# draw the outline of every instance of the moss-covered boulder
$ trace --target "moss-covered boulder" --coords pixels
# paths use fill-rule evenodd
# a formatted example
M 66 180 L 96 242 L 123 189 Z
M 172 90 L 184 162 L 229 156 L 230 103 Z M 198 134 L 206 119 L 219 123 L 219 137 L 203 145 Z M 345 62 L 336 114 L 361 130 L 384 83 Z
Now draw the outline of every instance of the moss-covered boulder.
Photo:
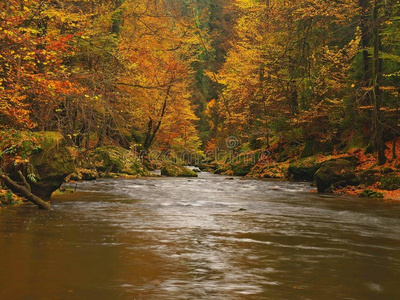
M 1 162 L 2 166 L 12 179 L 19 181 L 20 179 L 17 172 L 21 171 L 25 174 L 34 194 L 46 200 L 50 198 L 51 194 L 61 186 L 67 176 L 75 171 L 75 161 L 68 149 L 64 138 L 59 132 L 32 132 L 11 130 L 0 132 L 0 140 Z
M 314 176 L 315 174 L 321 166 L 321 163 L 317 161 L 318 160 L 314 157 L 310 157 L 308 158 L 300 159 L 290 164 L 288 169 L 288 173 L 291 178 L 295 180 L 299 180 L 312 181 L 314 180 Z
M 240 176 L 245 176 L 249 174 L 259 159 L 261 154 L 261 150 L 256 150 L 254 151 L 249 151 L 241 153 L 231 159 L 228 163 L 228 167 L 229 175 Z M 226 173 L 228 172 L 223 172 Z
M 86 181 L 90 181 L 95 180 L 99 178 L 99 174 L 98 174 L 97 170 L 93 169 L 77 169 L 76 172 L 75 172 L 71 174 L 67 177 L 66 181 L 82 181 L 82 180 Z
M 243 163 L 239 163 L 237 164 L 233 164 L 231 167 L 232 175 L 237 176 L 245 176 L 250 173 L 254 165 L 252 164 Z
M 90 159 L 91 163 L 91 167 L 94 168 L 100 172 L 124 173 L 125 174 L 141 176 L 153 176 L 134 154 L 130 151 L 118 146 L 110 146 L 98 147 L 92 154 Z
M 32 192 L 36 195 L 44 199 L 50 198 L 51 194 L 61 186 L 67 176 L 75 171 L 75 162 L 66 145 L 66 142 L 62 135 L 58 133 L 42 133 L 41 151 L 32 155 L 29 161 L 33 168 L 36 180 L 31 183 Z
M 195 172 L 186 167 L 175 164 L 167 164 L 169 165 L 165 165 L 161 170 L 161 175 L 171 177 L 198 177 L 198 174 Z
M 358 184 L 358 179 L 357 179 L 353 165 L 347 160 L 341 159 L 337 159 L 339 160 L 329 161 L 322 164 L 322 165 L 315 174 L 315 181 L 319 192 L 325 192 L 330 191 L 335 188 L 342 187 L 349 185 L 354 185 Z

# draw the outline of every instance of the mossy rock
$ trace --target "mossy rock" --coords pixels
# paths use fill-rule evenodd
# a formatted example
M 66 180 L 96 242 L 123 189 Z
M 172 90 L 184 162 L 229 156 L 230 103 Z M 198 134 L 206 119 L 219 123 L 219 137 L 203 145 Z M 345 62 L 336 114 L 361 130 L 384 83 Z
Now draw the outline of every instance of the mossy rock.
M 67 148 L 65 139 L 59 133 L 56 139 L 54 137 L 54 133 L 50 133 L 50 136 L 44 136 L 44 140 L 42 144 L 42 152 L 32 155 L 30 159 L 30 164 L 33 166 L 36 182 L 31 182 L 32 193 L 44 199 L 49 199 L 52 193 L 60 187 L 68 175 L 75 172 L 75 161 Z
M 247 164 L 243 163 L 241 164 L 235 164 L 231 166 L 232 175 L 237 176 L 245 176 L 248 174 L 249 174 L 253 167 L 253 164 Z
M 314 157 L 310 157 L 308 158 L 300 159 L 290 164 L 288 170 L 288 174 L 295 180 L 299 180 L 312 181 L 314 180 L 314 176 L 315 174 L 321 166 L 321 163 L 317 161 L 318 160 Z
M 67 179 L 67 181 L 73 180 L 74 181 L 79 181 L 83 180 L 86 181 L 90 181 L 95 180 L 99 178 L 99 174 L 98 174 L 97 170 L 93 169 L 76 169 L 78 170 L 74 173 L 69 175 Z
M 237 156 L 232 158 L 231 162 L 228 165 L 227 171 L 231 171 L 231 175 L 238 176 L 245 176 L 249 174 L 259 159 L 261 155 L 261 151 L 259 150 L 255 150 L 257 151 L 253 151 L 241 153 Z
M 167 164 L 169 165 L 165 165 L 161 170 L 161 175 L 171 177 L 198 177 L 198 174 L 195 172 L 186 167 L 175 164 Z
M 124 173 L 129 175 L 146 176 L 153 176 L 134 154 L 130 151 L 118 146 L 104 146 L 96 149 L 92 154 L 90 159 L 91 161 L 91 167 L 96 168 L 98 172 L 103 172 Z
M 201 173 L 201 170 L 199 169 L 195 168 L 191 170 L 196 173 Z
M 17 173 L 19 167 L 15 166 L 13 158 L 15 156 L 19 157 L 28 162 L 25 167 L 27 170 L 26 174 L 34 194 L 46 200 L 50 198 L 51 194 L 61 186 L 67 176 L 75 171 L 75 161 L 68 150 L 64 137 L 59 132 L 34 132 L 9 130 L 1 132 L 0 143 L 0 149 L 8 158 L 4 160 L 12 163 L 4 166 L 5 171 L 15 180 L 19 181 L 19 177 Z
M 75 193 L 75 189 L 73 188 L 67 188 L 61 187 L 52 194 L 54 195 L 62 195 Z
M 112 172 L 122 172 L 124 165 L 124 157 L 127 151 L 127 150 L 117 146 L 104 146 L 96 149 L 92 154 L 91 158 L 97 170 L 103 172 L 107 171 Z
M 390 176 L 383 177 L 380 182 L 380 188 L 384 190 L 388 190 L 391 191 L 395 190 L 400 189 L 400 177 L 394 175 L 390 175 Z
M 384 195 L 382 193 L 370 190 L 364 190 L 360 196 L 363 197 L 373 198 L 380 199 L 384 198 Z
M 337 159 L 339 160 L 329 161 L 322 164 L 322 165 L 315 174 L 315 181 L 319 192 L 324 192 L 331 191 L 332 188 L 338 187 L 342 187 L 348 185 L 355 185 L 359 183 L 358 179 L 357 179 L 353 165 L 347 160 L 341 159 Z

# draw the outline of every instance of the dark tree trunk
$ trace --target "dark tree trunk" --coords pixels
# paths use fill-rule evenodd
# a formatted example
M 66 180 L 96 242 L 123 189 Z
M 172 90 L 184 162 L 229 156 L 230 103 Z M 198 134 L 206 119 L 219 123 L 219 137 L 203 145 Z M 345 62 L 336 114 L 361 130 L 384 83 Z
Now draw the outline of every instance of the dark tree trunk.
M 39 207 L 39 208 L 49 210 L 51 209 L 51 205 L 35 195 L 30 191 L 30 187 L 26 180 L 20 172 L 21 179 L 23 177 L 23 182 L 24 186 L 21 185 L 16 182 L 9 177 L 4 173 L 0 171 L 0 178 L 8 188 L 9 188 L 14 192 L 22 194 L 25 198 Z
M 149 117 L 148 127 L 145 140 L 144 147 L 145 152 L 147 152 L 150 148 L 151 147 L 160 128 L 163 120 L 163 118 L 166 112 L 167 104 L 169 96 L 171 89 L 171 85 L 169 85 L 167 90 L 166 95 L 164 99 L 163 105 L 159 119 L 159 120 L 154 128 L 154 122 L 151 117 L 150 119 Z
M 369 4 L 369 0 L 359 0 L 359 5 L 361 9 L 360 25 L 361 33 L 361 40 L 363 51 L 362 49 L 363 59 L 363 86 L 369 86 L 371 78 L 371 74 L 370 59 L 367 48 L 370 47 L 371 39 L 370 28 L 371 28 L 368 14 L 370 6 Z
M 374 126 L 375 130 L 374 134 L 376 147 L 378 152 L 378 162 L 381 166 L 386 163 L 385 149 L 385 145 L 383 135 L 383 126 L 382 121 L 381 110 L 383 95 L 381 88 L 382 80 L 383 79 L 382 72 L 382 60 L 380 57 L 381 46 L 380 31 L 380 26 L 381 20 L 379 17 L 379 11 L 381 4 L 381 0 L 375 0 L 373 12 L 373 60 L 374 58 L 373 67 L 373 77 L 374 83 L 373 96 L 375 109 L 374 110 Z

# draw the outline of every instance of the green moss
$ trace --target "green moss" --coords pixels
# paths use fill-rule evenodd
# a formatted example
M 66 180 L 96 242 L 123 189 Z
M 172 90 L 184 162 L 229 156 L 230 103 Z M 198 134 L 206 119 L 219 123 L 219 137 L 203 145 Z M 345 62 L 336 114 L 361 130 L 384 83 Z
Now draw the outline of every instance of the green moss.
M 123 148 L 115 146 L 104 146 L 96 149 L 93 153 L 92 158 L 95 165 L 98 170 L 103 172 L 108 171 L 114 172 L 118 172 L 122 173 L 124 166 L 124 157 L 125 153 Z
M 322 165 L 315 174 L 315 179 L 317 186 L 319 192 L 325 192 L 333 188 L 338 187 L 343 187 L 347 185 L 354 185 L 359 183 L 356 177 L 354 168 L 352 164 L 348 160 L 342 159 L 337 159 L 339 160 L 329 161 L 322 164 Z
M 388 190 L 392 191 L 395 190 L 400 189 L 400 177 L 396 176 L 392 175 L 394 176 L 390 176 L 384 177 L 382 178 L 380 184 L 380 188 L 384 190 Z
M 370 190 L 364 190 L 360 196 L 362 197 L 375 198 L 381 199 L 385 197 L 384 196 L 382 193 Z
M 365 137 L 360 134 L 355 134 L 349 141 L 346 146 L 344 151 L 348 151 L 352 149 L 362 149 L 367 147 L 369 142 L 370 141 L 367 141 Z
M 175 164 L 167 164 L 169 165 L 165 165 L 161 170 L 161 174 L 164 176 L 173 177 L 198 177 L 198 174 L 195 172 L 185 167 Z
M 77 169 L 76 172 L 73 173 L 68 176 L 67 181 L 79 181 L 83 180 L 88 181 L 95 180 L 100 177 L 97 171 L 93 169 Z
M 75 189 L 71 188 L 64 188 L 62 187 L 60 188 L 53 193 L 53 195 L 59 195 L 70 194 L 75 193 Z
M 68 175 L 75 171 L 75 162 L 71 155 L 67 149 L 65 140 L 61 134 L 57 132 L 32 132 L 11 130 L 1 132 L 0 143 L 0 149 L 7 162 L 13 161 L 14 157 L 21 157 L 29 162 L 27 166 L 29 174 L 28 178 L 35 179 L 31 181 L 32 192 L 43 199 L 48 199 L 54 190 L 58 189 Z M 18 178 L 16 166 L 8 163 L 6 172 L 13 178 Z
M 0 132 L 0 150 L 5 153 L 9 155 L 17 155 L 23 158 L 27 158 L 34 154 L 52 149 L 61 146 L 65 146 L 65 141 L 63 137 L 60 133 L 56 132 L 38 132 L 18 131 L 4 131 Z
M 97 169 L 98 171 L 103 172 L 123 173 L 131 175 L 146 176 L 153 176 L 134 154 L 130 151 L 118 146 L 104 146 L 96 149 L 93 153 L 91 157 L 92 167 Z
M 53 191 L 58 189 L 68 175 L 75 172 L 75 162 L 67 148 L 61 144 L 56 147 L 50 147 L 43 151 L 32 156 L 30 162 L 33 167 L 37 182 L 32 184 L 32 191 L 37 195 L 45 199 L 50 197 Z
M 289 165 L 288 172 L 291 177 L 296 180 L 304 180 L 313 181 L 315 173 L 316 173 L 321 166 L 321 163 L 317 161 L 317 157 L 309 157 L 307 158 L 301 159 L 294 162 Z
M 255 150 L 257 151 L 253 151 L 241 153 L 237 156 L 232 158 L 231 162 L 225 166 L 226 171 L 230 171 L 231 175 L 240 176 L 245 176 L 249 174 L 259 159 L 261 155 L 261 150 Z

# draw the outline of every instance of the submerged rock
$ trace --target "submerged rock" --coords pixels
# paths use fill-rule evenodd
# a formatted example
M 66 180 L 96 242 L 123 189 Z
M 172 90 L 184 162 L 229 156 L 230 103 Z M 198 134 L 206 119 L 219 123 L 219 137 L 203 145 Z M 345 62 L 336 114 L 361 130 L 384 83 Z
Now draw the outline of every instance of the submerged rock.
M 198 177 L 198 174 L 195 172 L 186 167 L 175 164 L 167 164 L 169 165 L 165 165 L 161 170 L 161 175 L 171 177 Z
M 315 179 L 317 187 L 319 192 L 325 192 L 330 191 L 338 187 L 344 187 L 347 185 L 354 185 L 358 184 L 358 182 L 353 165 L 347 160 L 341 159 L 337 159 L 339 160 L 325 162 L 319 169 L 315 174 Z

